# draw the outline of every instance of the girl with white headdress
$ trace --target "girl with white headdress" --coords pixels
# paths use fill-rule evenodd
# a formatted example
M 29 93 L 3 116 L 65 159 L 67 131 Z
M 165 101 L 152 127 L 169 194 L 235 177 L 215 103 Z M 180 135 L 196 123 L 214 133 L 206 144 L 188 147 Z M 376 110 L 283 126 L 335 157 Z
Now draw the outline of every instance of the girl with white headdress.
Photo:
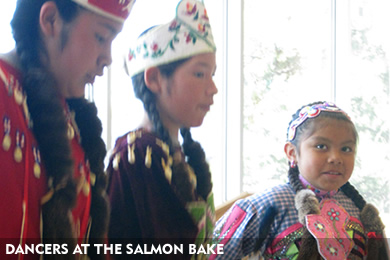
M 139 128 L 128 133 L 117 140 L 108 168 L 109 182 L 108 192 L 111 205 L 111 219 L 109 229 L 110 242 L 120 238 L 123 243 L 131 238 L 140 243 L 203 243 L 212 233 L 215 219 L 210 171 L 204 152 L 199 143 L 191 138 L 190 128 L 201 125 L 205 116 L 213 103 L 213 97 L 218 91 L 212 79 L 216 69 L 216 50 L 206 10 L 203 2 L 195 0 L 183 0 L 178 4 L 175 19 L 167 24 L 151 28 L 142 34 L 131 49 L 127 58 L 128 73 L 132 78 L 135 94 L 144 104 L 145 116 Z M 179 142 L 179 131 L 183 138 L 183 144 Z M 182 259 L 184 255 L 175 256 Z

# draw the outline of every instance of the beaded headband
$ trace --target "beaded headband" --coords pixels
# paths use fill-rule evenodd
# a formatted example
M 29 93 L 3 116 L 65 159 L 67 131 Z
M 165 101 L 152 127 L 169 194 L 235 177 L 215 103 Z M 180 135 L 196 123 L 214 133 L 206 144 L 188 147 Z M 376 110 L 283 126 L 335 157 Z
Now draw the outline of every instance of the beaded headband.
M 191 57 L 198 54 L 216 52 L 216 47 L 213 38 L 208 16 L 203 1 L 195 0 L 182 0 L 178 5 L 176 9 L 176 15 L 175 19 L 167 24 L 161 25 L 154 27 L 139 37 L 134 46 L 130 48 L 128 56 L 126 60 L 129 77 L 131 77 L 149 68 L 166 64 L 182 59 Z
M 71 0 L 89 10 L 118 22 L 123 23 L 129 15 L 135 0 Z
M 307 120 L 307 119 L 312 118 L 319 116 L 322 111 L 343 113 L 349 120 L 351 118 L 341 109 L 334 104 L 332 103 L 327 102 L 323 102 L 323 103 L 316 104 L 311 106 L 306 106 L 300 110 L 298 118 L 291 122 L 288 129 L 288 142 L 293 141 L 296 135 L 296 129 Z

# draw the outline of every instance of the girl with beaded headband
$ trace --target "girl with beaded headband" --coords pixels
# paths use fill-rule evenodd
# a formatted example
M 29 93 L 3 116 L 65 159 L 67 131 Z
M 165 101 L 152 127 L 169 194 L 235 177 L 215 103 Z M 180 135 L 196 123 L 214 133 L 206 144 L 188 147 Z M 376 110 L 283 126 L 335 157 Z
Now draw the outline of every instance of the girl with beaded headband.
M 106 181 L 103 162 L 106 152 L 104 143 L 100 136 L 102 129 L 95 105 L 84 99 L 85 85 L 93 83 L 95 77 L 101 75 L 105 66 L 111 63 L 111 42 L 122 29 L 124 21 L 129 13 L 134 0 L 18 0 L 11 24 L 16 48 L 9 53 L 0 55 L 0 109 L 2 146 L 0 148 L 0 196 L 2 202 L 0 206 L 0 227 L 1 249 L 6 246 L 2 243 L 13 244 L 22 248 L 41 243 L 67 245 L 68 253 L 45 255 L 45 259 L 75 259 L 80 256 L 73 254 L 73 249 L 76 243 L 102 243 L 106 241 L 108 224 L 108 203 L 105 191 Z M 41 259 L 40 254 L 23 254 L 19 252 L 5 257 L 8 259 Z M 6 258 L 2 255 L 5 250 L 1 250 L 0 259 Z M 93 258 L 105 258 L 102 254 Z
M 203 243 L 212 233 L 215 218 L 212 191 L 211 175 L 205 154 L 200 144 L 192 139 L 189 127 L 200 126 L 213 101 L 213 97 L 218 91 L 212 79 L 216 68 L 215 51 L 216 51 L 206 10 L 202 2 L 195 0 L 182 0 L 177 6 L 175 19 L 167 24 L 153 27 L 142 34 L 137 41 L 135 46 L 131 48 L 126 63 L 129 75 L 131 76 L 136 97 L 144 103 L 145 117 L 139 129 L 131 131 L 117 140 L 108 168 L 109 182 L 108 192 L 111 205 L 111 219 L 109 229 L 109 242 L 122 242 L 128 244 L 133 238 L 139 243 L 153 243 L 157 244 L 174 243 L 184 244 Z M 191 256 L 178 254 L 158 257 L 185 259 Z M 184 142 L 179 144 L 179 129 Z
M 289 183 L 281 185 L 239 201 L 218 221 L 214 234 L 215 243 L 224 243 L 224 253 L 235 259 L 252 254 L 260 254 L 267 259 L 389 259 L 383 232 L 384 228 L 376 208 L 366 202 L 358 192 L 348 181 L 353 172 L 358 136 L 354 124 L 345 112 L 333 104 L 326 102 L 317 102 L 305 106 L 298 110 L 289 124 L 285 152 L 290 162 L 288 171 Z

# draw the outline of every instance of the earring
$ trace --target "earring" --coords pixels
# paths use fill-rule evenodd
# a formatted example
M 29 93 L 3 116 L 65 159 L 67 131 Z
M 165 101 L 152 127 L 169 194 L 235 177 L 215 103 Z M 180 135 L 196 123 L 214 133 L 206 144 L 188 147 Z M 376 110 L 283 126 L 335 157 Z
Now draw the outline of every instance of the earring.
M 291 168 L 295 168 L 297 165 L 295 161 L 296 160 L 294 160 L 290 162 L 290 166 Z

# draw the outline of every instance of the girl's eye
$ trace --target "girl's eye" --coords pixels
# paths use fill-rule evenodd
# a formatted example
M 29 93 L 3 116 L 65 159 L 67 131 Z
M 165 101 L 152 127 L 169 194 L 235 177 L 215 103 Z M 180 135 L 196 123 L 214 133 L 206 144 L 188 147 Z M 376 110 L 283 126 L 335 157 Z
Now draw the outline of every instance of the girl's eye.
M 353 152 L 353 149 L 350 147 L 343 147 L 342 150 L 344 152 Z
M 321 149 L 322 150 L 327 148 L 327 146 L 323 144 L 317 144 L 316 147 L 317 149 Z

